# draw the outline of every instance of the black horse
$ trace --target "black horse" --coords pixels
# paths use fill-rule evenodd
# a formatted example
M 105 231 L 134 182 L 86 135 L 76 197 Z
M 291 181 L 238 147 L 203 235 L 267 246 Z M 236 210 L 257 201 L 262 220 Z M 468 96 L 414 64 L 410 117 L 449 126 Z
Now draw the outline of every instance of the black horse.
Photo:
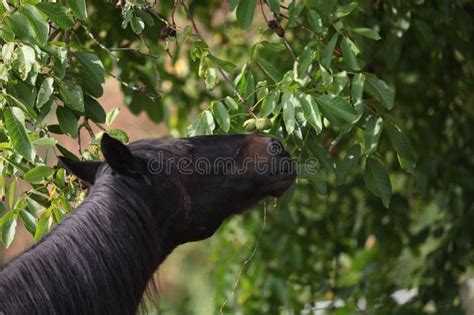
M 181 139 L 142 140 L 126 146 L 104 133 L 101 142 L 101 148 L 105 161 L 76 161 L 60 158 L 65 167 L 91 188 L 88 198 L 46 237 L 26 252 L 15 259 L 0 272 L 0 314 L 135 314 L 151 276 L 160 264 L 179 244 L 209 238 L 227 217 L 237 214 L 250 207 L 266 196 L 280 196 L 296 178 L 288 155 L 277 140 L 257 135 L 240 135 L 197 137 Z

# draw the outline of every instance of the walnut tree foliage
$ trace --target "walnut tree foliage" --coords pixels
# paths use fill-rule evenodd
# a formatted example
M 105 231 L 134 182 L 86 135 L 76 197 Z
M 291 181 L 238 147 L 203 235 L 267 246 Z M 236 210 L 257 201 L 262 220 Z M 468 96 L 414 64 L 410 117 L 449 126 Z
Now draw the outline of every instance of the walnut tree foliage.
M 0 101 L 0 196 L 0 238 L 7 248 L 13 240 L 19 220 L 38 241 L 84 197 L 76 179 L 53 165 L 55 154 L 87 160 L 99 158 L 97 145 L 103 130 L 128 143 L 127 132 L 109 127 L 120 110 L 105 113 L 97 99 L 102 95 L 105 79 L 119 80 L 128 108 L 134 113 L 145 111 L 153 121 L 165 123 L 171 135 L 186 135 L 258 132 L 280 138 L 300 164 L 297 183 L 281 198 L 264 206 L 266 217 L 263 224 L 260 210 L 229 222 L 215 240 L 215 310 L 253 314 L 308 310 L 318 301 L 332 301 L 337 314 L 351 314 L 357 309 L 372 314 L 416 314 L 433 311 L 439 314 L 461 312 L 460 285 L 471 273 L 473 264 L 473 167 L 474 5 L 469 0 L 359 1 L 330 0 L 128 1 L 111 2 L 76 0 L 45 1 L 33 0 L 3 0 L 0 5 L 1 26 Z M 81 132 L 90 134 L 89 144 L 82 144 L 78 155 L 68 151 L 54 137 L 60 133 L 76 139 Z M 243 260 L 235 255 L 244 252 L 256 237 L 259 246 L 234 286 Z M 398 305 L 390 295 L 397 290 L 417 288 L 417 295 L 405 305 Z

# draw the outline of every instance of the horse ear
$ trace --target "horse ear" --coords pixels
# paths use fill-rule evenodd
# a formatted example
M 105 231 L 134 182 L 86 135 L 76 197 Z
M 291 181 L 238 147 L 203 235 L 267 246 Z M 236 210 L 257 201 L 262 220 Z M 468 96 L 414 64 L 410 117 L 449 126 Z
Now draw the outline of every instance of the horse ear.
M 101 140 L 101 150 L 103 154 L 106 161 L 112 169 L 118 173 L 123 174 L 132 174 L 137 173 L 135 160 L 130 150 L 122 143 L 118 140 L 111 137 L 108 134 L 104 133 Z
M 94 185 L 97 170 L 101 163 L 100 161 L 75 161 L 65 157 L 59 156 L 58 158 L 60 162 L 64 167 L 68 171 L 73 174 L 80 179 L 83 184 L 88 187 Z

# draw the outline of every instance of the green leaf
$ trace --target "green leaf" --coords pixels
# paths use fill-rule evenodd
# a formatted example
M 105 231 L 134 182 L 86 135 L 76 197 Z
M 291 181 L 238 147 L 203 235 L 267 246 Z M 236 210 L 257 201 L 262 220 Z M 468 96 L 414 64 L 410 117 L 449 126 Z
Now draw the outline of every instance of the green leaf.
M 133 15 L 130 22 L 131 27 L 134 33 L 139 34 L 142 32 L 145 26 L 145 24 L 143 20 L 140 17 Z
M 14 238 L 16 232 L 17 220 L 16 216 L 12 216 L 12 217 L 5 221 L 1 227 L 2 229 L 2 242 L 7 249 L 11 244 L 13 242 Z
M 59 144 L 56 144 L 56 146 L 60 153 L 67 158 L 72 159 L 70 160 L 78 161 L 79 159 L 71 152 L 64 147 Z
M 9 108 L 4 108 L 4 120 L 7 131 L 13 147 L 15 151 L 29 161 L 33 162 L 36 153 L 34 148 L 28 136 L 27 131 L 25 127 L 25 118 L 23 113 L 20 108 L 14 107 Z
M 242 28 L 246 29 L 251 25 L 253 18 L 255 14 L 255 7 L 256 9 L 257 0 L 240 0 L 237 9 L 236 13 L 237 21 Z
M 155 25 L 155 22 L 152 15 L 146 11 L 145 10 L 141 10 L 139 11 L 135 11 L 138 15 L 145 23 L 147 26 L 151 26 L 150 27 Z
M 310 149 L 314 154 L 317 158 L 321 164 L 327 171 L 334 172 L 336 170 L 334 161 L 332 159 L 329 154 L 324 148 L 317 144 L 313 144 Z
M 129 142 L 129 137 L 125 131 L 118 129 L 111 129 L 106 132 L 110 135 L 110 136 L 120 141 L 125 144 Z
M 278 89 L 274 89 L 266 96 L 262 103 L 262 106 L 260 110 L 259 115 L 261 117 L 266 117 L 270 115 L 274 110 L 277 107 L 280 96 L 280 92 Z
M 376 159 L 368 157 L 366 161 L 364 176 L 364 178 L 367 188 L 375 195 L 382 199 L 384 206 L 388 208 L 390 203 L 392 192 L 392 188 L 390 180 L 387 172 L 384 166 Z
M 237 111 L 238 109 L 238 105 L 237 103 L 232 97 L 228 96 L 224 98 L 224 102 L 227 106 L 229 110 L 232 110 Z
M 358 113 L 362 113 L 363 109 L 363 105 L 362 103 L 363 97 L 363 93 L 365 81 L 365 75 L 361 73 L 356 73 L 358 74 L 355 74 L 352 80 L 351 89 L 351 93 L 352 101 L 356 110 Z
M 48 131 L 51 133 L 62 135 L 65 133 L 61 130 L 61 129 L 59 125 L 60 124 L 50 124 L 52 125 L 48 125 Z
M 269 0 L 268 3 L 272 12 L 277 13 L 277 14 L 280 13 L 280 0 Z
M 374 76 L 368 76 L 365 86 L 365 90 L 373 97 L 382 103 L 388 110 L 392 109 L 394 105 L 395 93 L 394 91 L 385 81 L 381 80 Z
M 36 55 L 34 50 L 31 46 L 23 45 L 15 49 L 13 67 L 19 72 L 20 78 L 24 81 L 27 79 L 28 75 L 32 69 L 33 66 L 36 62 Z
M 325 66 L 320 65 L 320 70 L 322 81 L 323 86 L 328 86 L 332 85 L 333 81 L 334 81 L 332 75 L 323 67 Z
M 225 71 L 227 72 L 231 72 L 235 69 L 236 65 L 230 62 L 216 57 L 210 54 L 208 56 L 209 60 L 210 59 L 218 65 Z
M 385 130 L 387 131 L 389 139 L 391 143 L 393 148 L 397 154 L 400 166 L 405 171 L 409 173 L 414 173 L 416 165 L 416 157 L 409 140 L 405 133 L 397 126 L 393 124 L 389 121 L 385 119 Z
M 319 108 L 323 115 L 332 123 L 337 126 L 341 126 L 346 124 L 352 122 L 356 121 L 360 116 L 350 103 L 343 98 L 338 96 L 330 95 L 323 95 L 315 98 L 319 104 Z
M 35 236 L 34 234 L 35 241 L 38 241 L 48 232 L 51 221 L 52 221 L 50 216 L 46 216 L 42 218 L 37 222 Z
M 4 40 L 6 42 L 11 42 L 15 40 L 15 35 L 11 28 L 6 22 L 7 22 L 7 18 L 4 19 L 5 23 L 0 23 L 0 38 Z
M 28 19 L 35 35 L 34 37 L 35 41 L 41 45 L 45 45 L 47 43 L 49 31 L 49 25 L 46 18 L 42 14 L 36 7 L 30 4 L 25 4 L 23 7 L 23 13 Z
M 0 197 L 2 201 L 4 197 L 5 199 L 5 193 L 6 189 L 5 182 L 5 177 L 2 175 L 0 175 Z M 0 202 L 0 204 L 4 204 L 2 203 Z
M 288 134 L 292 134 L 295 129 L 296 120 L 295 119 L 295 110 L 294 106 L 297 101 L 295 96 L 291 93 L 284 93 L 281 100 L 283 112 L 283 120 Z
M 235 10 L 235 9 L 238 5 L 240 1 L 241 0 L 230 0 L 230 10 L 231 12 Z
M 45 209 L 45 207 L 43 206 L 38 202 L 32 198 L 28 196 L 26 199 L 27 206 L 26 206 L 29 212 L 35 216 Z M 63 169 L 62 171 L 64 171 Z
M 278 82 L 283 78 L 283 74 L 274 66 L 263 58 L 257 58 L 257 63 L 261 68 L 273 81 Z
M 12 181 L 9 187 L 9 191 L 8 204 L 10 208 L 13 208 L 13 206 L 15 195 L 16 181 Z
M 314 190 L 319 194 L 325 196 L 327 195 L 327 183 L 322 180 L 318 178 L 314 178 L 310 180 L 310 183 Z
M 383 119 L 374 115 L 370 115 L 366 123 L 364 134 L 364 140 L 365 154 L 369 155 L 377 150 L 379 139 L 382 133 L 383 127 Z
M 78 83 L 83 89 L 84 94 L 88 94 L 96 98 L 102 97 L 103 93 L 103 88 L 101 83 L 94 80 L 90 80 L 87 73 L 84 71 L 80 71 L 78 76 L 76 76 Z
M 105 76 L 106 72 L 102 63 L 100 59 L 95 55 L 91 53 L 80 51 L 74 53 L 74 55 L 79 61 L 84 68 L 88 77 L 99 83 L 105 83 Z
M 80 112 L 84 112 L 84 100 L 82 88 L 77 84 L 72 81 L 67 80 L 58 82 L 60 95 L 65 105 L 74 110 Z
M 67 7 L 71 8 L 71 9 L 75 16 L 80 20 L 85 21 L 87 18 L 87 10 L 85 0 L 66 0 Z
M 349 38 L 345 37 L 344 37 L 341 42 L 341 48 L 343 56 L 343 59 L 347 66 L 351 69 L 356 71 L 360 70 L 360 67 L 357 60 L 355 48 L 354 49 L 355 45 Z
M 205 73 L 205 81 L 206 87 L 209 91 L 215 88 L 219 81 L 219 79 L 217 71 L 215 68 L 208 68 Z
M 61 223 L 64 217 L 64 214 L 60 208 L 56 207 L 54 207 L 52 211 L 52 216 L 55 222 L 57 223 Z
M 56 111 L 56 115 L 59 123 L 60 128 L 63 133 L 68 135 L 73 138 L 77 138 L 78 134 L 78 119 L 76 116 L 69 108 L 61 106 L 58 106 Z
M 304 115 L 308 123 L 315 129 L 317 135 L 318 134 L 322 131 L 322 121 L 321 117 L 317 103 L 314 98 L 310 95 L 307 94 L 301 97 L 300 98 L 300 103 L 301 103 Z
M 6 99 L 7 103 L 11 105 L 19 108 L 24 112 L 28 113 L 34 117 L 35 112 L 30 108 L 28 104 L 26 104 L 21 100 L 9 94 L 4 94 L 4 98 Z M 7 88 L 12 86 L 13 85 L 8 85 Z
M 206 135 L 211 135 L 213 132 L 215 128 L 215 124 L 214 119 L 212 114 L 209 110 L 205 110 L 202 115 L 201 118 L 201 122 L 200 126 Z
M 346 155 L 342 160 L 337 166 L 336 173 L 337 185 L 341 185 L 345 183 L 349 174 L 356 168 L 359 162 L 361 155 L 361 149 L 360 145 L 356 144 L 348 151 Z
M 113 108 L 107 113 L 106 118 L 106 123 L 109 127 L 111 125 L 116 118 L 120 112 L 120 108 Z
M 344 89 L 346 86 L 348 82 L 348 78 L 346 70 L 338 73 L 337 72 L 334 76 L 334 85 L 335 89 L 334 93 L 335 95 L 339 95 Z
M 17 82 L 9 82 L 6 89 L 8 94 L 3 94 L 10 105 L 19 107 L 26 113 L 35 118 L 37 115 L 34 109 L 34 106 L 37 93 L 35 86 L 26 83 L 22 81 L 18 80 Z
M 307 45 L 306 45 L 302 52 L 298 57 L 297 62 L 297 74 L 300 79 L 302 79 L 307 77 L 311 70 L 312 64 L 314 60 L 317 56 L 317 52 L 313 45 L 311 43 Z
M 36 35 L 34 30 L 26 15 L 19 12 L 16 12 L 4 18 L 4 23 L 13 31 L 17 38 L 25 41 L 29 43 L 34 41 Z
M 229 131 L 230 127 L 230 117 L 227 110 L 224 105 L 220 102 L 216 102 L 213 107 L 213 109 L 214 117 L 218 123 L 221 127 L 223 131 L 227 133 Z
M 351 14 L 354 9 L 358 6 L 357 2 L 350 2 L 352 3 L 338 7 L 334 13 L 332 15 L 332 19 L 330 20 L 334 21 L 338 19 L 348 15 Z
M 9 43 L 5 43 L 1 48 L 1 50 L 2 60 L 4 64 L 10 64 L 13 59 L 14 51 L 16 47 L 16 44 L 11 42 Z
M 54 79 L 50 77 L 46 77 L 41 84 L 40 88 L 37 95 L 36 102 L 36 107 L 40 110 L 43 106 L 45 104 L 50 100 L 51 96 L 53 93 L 53 87 Z
M 49 137 L 45 136 L 46 137 L 38 138 L 36 139 L 31 142 L 35 145 L 48 146 L 54 146 L 57 144 L 57 140 L 54 138 Z
M 103 108 L 98 102 L 97 100 L 89 96 L 86 96 L 84 100 L 85 102 L 85 116 L 89 118 L 93 121 L 99 123 L 104 123 L 106 120 L 106 114 Z
M 268 51 L 271 52 L 281 52 L 285 50 L 286 48 L 286 47 L 283 43 L 277 42 L 279 43 L 273 43 L 265 41 L 260 42 L 260 43 L 263 47 L 263 49 Z
M 41 2 L 36 5 L 37 8 L 42 11 L 60 28 L 66 30 L 74 26 L 75 23 L 73 18 L 69 14 L 67 8 L 57 3 L 49 2 Z
M 288 7 L 288 27 L 291 28 L 295 27 L 297 23 L 297 20 L 299 16 L 303 10 L 304 9 L 304 5 L 298 4 L 297 5 L 296 0 L 292 0 Z
M 40 110 L 40 112 L 37 117 L 35 122 L 34 127 L 37 127 L 41 125 L 46 117 L 47 117 L 51 110 L 52 105 L 54 101 L 54 98 L 50 98 L 42 107 Z
M 44 178 L 48 177 L 54 173 L 53 169 L 47 166 L 43 165 L 40 165 L 35 167 L 26 173 L 23 177 L 23 179 L 31 184 L 37 184 L 41 183 L 44 179 Z
M 19 215 L 26 229 L 33 235 L 35 235 L 36 229 L 37 224 L 36 219 L 32 214 L 27 211 L 23 209 L 22 208 L 19 212 Z
M 361 27 L 362 28 L 356 28 L 352 29 L 352 31 L 357 33 L 368 38 L 375 40 L 380 40 L 381 38 L 379 34 L 374 30 L 369 28 L 365 28 Z
M 248 71 L 246 75 L 245 86 L 245 90 L 244 95 L 248 105 L 253 107 L 255 100 L 255 80 L 252 72 Z
M 311 10 L 308 11 L 308 19 L 313 30 L 319 33 L 322 33 L 323 31 L 323 27 L 322 20 L 319 14 L 314 10 L 309 9 Z
M 327 69 L 331 69 L 331 63 L 334 51 L 335 48 L 337 43 L 338 37 L 338 33 L 335 33 L 331 38 L 324 48 L 323 53 L 322 59 L 321 60 L 321 64 Z

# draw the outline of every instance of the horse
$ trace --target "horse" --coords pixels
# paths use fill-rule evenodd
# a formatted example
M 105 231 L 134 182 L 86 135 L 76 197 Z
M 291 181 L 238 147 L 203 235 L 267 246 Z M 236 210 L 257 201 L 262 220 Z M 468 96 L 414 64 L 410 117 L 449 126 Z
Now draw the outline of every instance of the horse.
M 186 138 L 141 140 L 126 145 L 105 133 L 100 141 L 104 161 L 78 161 L 60 157 L 60 163 L 89 189 L 89 195 L 75 210 L 34 246 L 10 262 L 0 273 L 0 314 L 135 314 L 138 310 L 147 285 L 156 269 L 175 248 L 183 243 L 202 240 L 212 236 L 226 218 L 243 212 L 267 196 L 279 196 L 295 181 L 295 171 L 289 155 L 278 140 L 260 135 L 201 136 Z

